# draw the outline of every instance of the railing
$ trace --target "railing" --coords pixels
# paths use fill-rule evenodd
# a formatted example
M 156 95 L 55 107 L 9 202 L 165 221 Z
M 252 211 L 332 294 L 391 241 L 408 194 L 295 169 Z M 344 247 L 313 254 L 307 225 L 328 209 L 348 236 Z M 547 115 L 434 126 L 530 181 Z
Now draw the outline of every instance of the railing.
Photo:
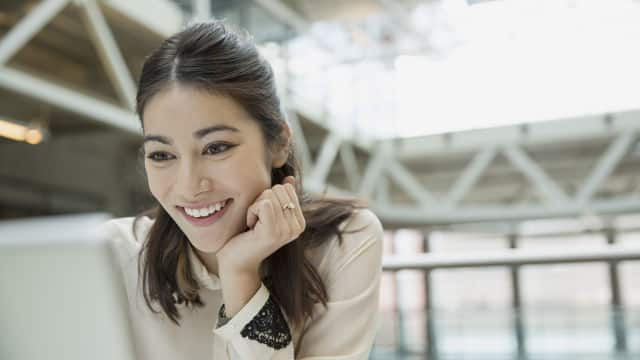
M 381 312 L 381 324 L 371 359 L 424 359 L 437 360 L 460 359 L 539 359 L 544 360 L 567 359 L 640 359 L 640 308 L 626 308 L 613 303 L 609 306 L 594 307 L 550 306 L 514 306 L 522 301 L 518 298 L 513 307 L 465 309 L 455 311 L 428 306 L 426 310 Z M 605 262 L 614 267 L 621 261 L 640 260 L 640 247 L 612 245 L 598 249 L 575 250 L 559 252 L 555 250 L 502 250 L 484 253 L 452 254 L 440 254 L 436 253 L 386 257 L 383 266 L 385 272 L 410 269 L 429 272 L 436 269 L 475 268 L 502 266 L 516 270 L 523 265 L 537 265 L 594 262 Z M 616 285 L 611 287 L 612 299 L 619 299 L 620 287 Z M 609 270 L 612 283 L 617 283 L 617 272 Z M 519 282 L 515 281 L 512 285 L 519 288 Z
M 567 359 L 617 359 L 640 359 L 640 308 L 612 309 L 605 307 L 578 308 L 572 307 L 548 307 L 544 308 L 530 308 L 520 312 L 509 308 L 497 309 L 473 309 L 457 311 L 433 310 L 427 314 L 423 311 L 381 313 L 381 326 L 370 359 L 421 359 L 438 360 L 461 359 L 489 359 L 494 360 L 537 359 L 544 360 Z M 615 323 L 616 318 L 625 320 L 623 329 L 627 342 L 625 351 L 616 350 L 615 341 L 611 326 Z M 524 326 L 525 340 L 525 350 L 519 353 L 513 328 L 513 324 L 519 316 Z M 427 345 L 427 320 L 430 316 L 433 322 L 435 344 Z
M 402 255 L 387 256 L 384 261 L 383 268 L 388 271 L 412 269 L 431 270 L 431 269 L 485 267 L 498 266 L 537 265 L 588 262 L 611 261 L 640 260 L 640 247 L 621 246 L 617 245 L 598 249 L 575 250 L 560 252 L 554 249 L 550 250 L 525 250 L 521 249 L 509 250 L 498 250 L 487 252 L 477 252 L 466 254 L 438 254 L 434 253 L 430 254 Z

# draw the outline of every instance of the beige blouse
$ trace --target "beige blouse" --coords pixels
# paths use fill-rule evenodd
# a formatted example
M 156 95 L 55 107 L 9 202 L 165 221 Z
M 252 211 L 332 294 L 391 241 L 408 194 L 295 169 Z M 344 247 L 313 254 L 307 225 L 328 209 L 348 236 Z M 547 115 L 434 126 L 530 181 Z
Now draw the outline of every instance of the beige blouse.
M 316 267 L 326 286 L 329 295 L 328 308 L 317 305 L 313 316 L 299 329 L 288 328 L 292 339 L 286 346 L 276 349 L 255 336 L 247 336 L 252 331 L 256 332 L 254 319 L 260 321 L 270 295 L 264 283 L 245 306 L 226 324 L 216 329 L 218 311 L 222 303 L 222 297 L 219 277 L 209 273 L 192 251 L 189 255 L 197 278 L 203 287 L 199 293 L 206 306 L 193 309 L 177 304 L 181 316 L 179 328 L 162 313 L 152 313 L 144 302 L 138 274 L 137 261 L 141 245 L 153 221 L 145 217 L 138 222 L 135 235 L 132 230 L 133 217 L 110 220 L 106 226 L 117 253 L 128 296 L 130 316 L 137 355 L 137 359 L 162 360 L 186 359 L 190 360 L 221 359 L 255 360 L 268 359 L 346 360 L 367 359 L 373 343 L 378 324 L 379 283 L 381 274 L 383 230 L 378 218 L 369 210 L 364 209 L 358 211 L 340 226 L 345 231 L 341 245 L 335 238 L 310 251 L 310 260 Z

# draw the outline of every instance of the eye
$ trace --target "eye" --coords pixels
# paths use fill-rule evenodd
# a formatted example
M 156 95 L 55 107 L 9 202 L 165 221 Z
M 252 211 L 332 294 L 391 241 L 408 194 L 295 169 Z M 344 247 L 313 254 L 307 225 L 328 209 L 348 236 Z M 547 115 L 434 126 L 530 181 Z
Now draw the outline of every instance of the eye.
M 149 159 L 155 162 L 161 162 L 173 159 L 173 156 L 168 153 L 164 152 L 152 152 L 146 157 Z
M 208 155 L 213 155 L 220 154 L 227 151 L 235 146 L 235 145 L 223 142 L 216 142 L 218 143 L 213 143 L 208 145 L 205 149 L 203 153 L 203 154 Z

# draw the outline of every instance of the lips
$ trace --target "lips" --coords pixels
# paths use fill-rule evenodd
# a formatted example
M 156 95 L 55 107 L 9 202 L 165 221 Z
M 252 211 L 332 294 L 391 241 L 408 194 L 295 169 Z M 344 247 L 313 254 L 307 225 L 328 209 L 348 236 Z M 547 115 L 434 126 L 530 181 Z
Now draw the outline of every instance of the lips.
M 185 207 L 178 207 L 179 210 L 184 217 L 192 224 L 199 227 L 202 227 L 211 225 L 218 221 L 227 211 L 229 207 L 233 204 L 233 199 L 228 199 L 225 206 L 219 210 L 207 216 L 198 218 L 192 216 L 186 213 Z
M 184 207 L 185 212 L 193 217 L 197 218 L 201 218 L 207 216 L 207 217 L 216 212 L 221 210 L 227 203 L 228 199 L 226 200 L 220 201 L 213 204 L 207 206 L 193 207 Z

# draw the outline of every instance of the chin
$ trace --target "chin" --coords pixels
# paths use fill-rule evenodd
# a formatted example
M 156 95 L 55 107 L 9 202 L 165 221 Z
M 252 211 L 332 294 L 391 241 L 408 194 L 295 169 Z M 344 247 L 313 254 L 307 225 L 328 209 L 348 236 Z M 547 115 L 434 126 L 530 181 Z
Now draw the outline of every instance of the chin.
M 190 240 L 191 244 L 198 250 L 201 252 L 209 254 L 214 254 L 218 252 L 225 245 L 228 240 L 210 242 L 204 239 L 197 242 Z

